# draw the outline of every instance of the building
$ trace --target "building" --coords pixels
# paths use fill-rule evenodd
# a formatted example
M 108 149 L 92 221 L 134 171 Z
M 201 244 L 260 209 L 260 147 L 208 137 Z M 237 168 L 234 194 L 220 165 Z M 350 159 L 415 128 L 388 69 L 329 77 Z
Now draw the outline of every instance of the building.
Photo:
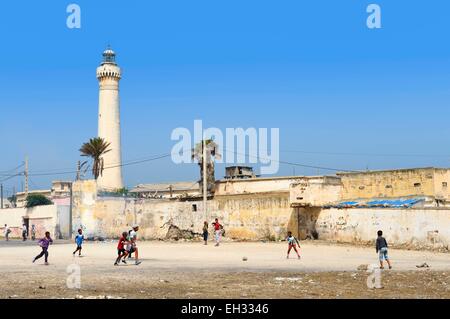
M 58 202 L 60 204 L 66 205 L 70 204 L 70 189 L 73 182 L 67 181 L 52 181 L 52 189 L 42 190 L 36 190 L 28 191 L 28 195 L 42 195 L 54 202 Z M 23 192 L 19 192 L 15 194 L 17 199 L 16 202 L 16 207 L 20 208 L 26 206 L 26 201 L 27 193 Z
M 98 185 L 101 189 L 110 190 L 117 190 L 123 188 L 123 184 L 121 164 L 122 163 L 121 152 L 120 106 L 119 91 L 119 82 L 121 78 L 121 70 L 116 61 L 116 55 L 114 51 L 109 48 L 103 52 L 103 60 L 101 64 L 97 69 L 97 78 L 99 82 L 99 104 L 98 127 L 98 136 L 105 139 L 110 145 L 110 151 L 103 156 L 104 164 L 104 169 L 103 173 L 98 180 Z
M 229 166 L 231 167 L 226 167 L 226 172 L 225 179 L 238 179 L 251 178 L 255 178 L 256 176 L 253 171 L 253 167 L 241 166 Z
M 427 168 L 420 168 L 389 170 L 385 170 L 350 173 L 338 173 L 342 183 L 341 200 L 350 204 L 358 203 L 365 206 L 373 204 L 383 204 L 383 199 L 387 206 L 391 201 L 394 206 L 399 201 L 404 201 L 405 205 L 412 203 L 415 205 L 421 204 L 423 206 L 433 207 L 450 206 L 450 169 L 429 167 Z
M 140 184 L 138 185 L 130 191 L 131 194 L 135 194 L 138 198 L 169 199 L 176 198 L 180 199 L 185 198 L 200 197 L 199 184 L 198 182 L 175 182 L 173 183 L 145 184 Z
M 4 207 L 0 207 L 0 209 L 2 209 L 13 208 L 14 206 L 14 204 L 10 202 L 7 198 L 3 198 L 2 202 L 3 206 Z

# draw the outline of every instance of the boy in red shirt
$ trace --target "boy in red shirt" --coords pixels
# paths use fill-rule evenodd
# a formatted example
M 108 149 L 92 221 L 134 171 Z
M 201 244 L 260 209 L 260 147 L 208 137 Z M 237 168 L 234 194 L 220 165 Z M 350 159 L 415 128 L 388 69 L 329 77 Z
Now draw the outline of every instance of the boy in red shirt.
M 117 248 L 118 254 L 118 256 L 114 264 L 114 266 L 118 266 L 121 259 L 124 258 L 122 261 L 122 262 L 126 264 L 125 257 L 129 254 L 128 253 L 125 248 L 125 246 L 128 242 L 127 238 L 128 234 L 127 232 L 123 232 L 122 235 L 122 236 L 119 240 Z
M 215 235 L 216 245 L 214 246 L 218 247 L 220 245 L 220 241 L 221 239 L 223 226 L 220 224 L 218 218 L 216 218 L 214 223 L 212 224 L 214 227 Z

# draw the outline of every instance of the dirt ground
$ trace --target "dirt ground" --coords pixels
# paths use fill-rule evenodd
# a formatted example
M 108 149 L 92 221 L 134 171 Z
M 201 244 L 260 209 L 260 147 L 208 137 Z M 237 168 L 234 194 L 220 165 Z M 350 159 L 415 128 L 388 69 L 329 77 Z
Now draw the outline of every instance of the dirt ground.
M 128 265 L 113 266 L 116 252 L 116 242 L 85 243 L 82 258 L 71 256 L 75 244 L 59 241 L 49 249 L 49 266 L 43 265 L 43 259 L 32 264 L 31 260 L 40 250 L 36 243 L 13 241 L 7 242 L 1 241 L 0 246 L 0 279 L 2 283 L 0 298 L 175 298 L 180 299 L 241 298 L 247 299 L 258 298 L 276 299 L 281 298 L 430 298 L 450 298 L 450 254 L 421 251 L 412 251 L 391 249 L 390 253 L 394 266 L 394 270 L 386 270 L 381 273 L 382 289 L 369 289 L 366 282 L 370 272 L 357 269 L 362 265 L 377 264 L 377 256 L 374 248 L 327 244 L 322 242 L 303 242 L 301 251 L 302 259 L 298 260 L 293 253 L 287 261 L 285 243 L 224 243 L 220 248 L 195 242 L 172 243 L 160 242 L 140 242 L 139 246 L 142 265 L 134 266 L 131 261 Z M 81 273 L 81 289 L 68 289 L 66 282 L 68 278 L 67 267 L 71 265 L 79 265 Z M 431 268 L 416 268 L 425 263 Z

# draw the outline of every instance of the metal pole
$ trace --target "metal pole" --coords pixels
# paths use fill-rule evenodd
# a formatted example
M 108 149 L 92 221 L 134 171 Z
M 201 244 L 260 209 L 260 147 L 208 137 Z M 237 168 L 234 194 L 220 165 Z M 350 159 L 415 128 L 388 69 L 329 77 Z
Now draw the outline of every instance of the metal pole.
M 28 156 L 26 156 L 25 161 L 25 199 L 28 195 L 29 188 L 28 183 Z
M 80 178 L 81 164 L 79 160 L 77 163 L 77 172 L 76 179 L 77 181 L 81 179 Z
M 207 221 L 209 220 L 208 216 L 207 203 L 207 160 L 206 141 L 204 137 L 203 138 L 203 186 L 203 203 L 205 220 Z
M 0 209 L 3 209 L 3 184 L 0 184 Z

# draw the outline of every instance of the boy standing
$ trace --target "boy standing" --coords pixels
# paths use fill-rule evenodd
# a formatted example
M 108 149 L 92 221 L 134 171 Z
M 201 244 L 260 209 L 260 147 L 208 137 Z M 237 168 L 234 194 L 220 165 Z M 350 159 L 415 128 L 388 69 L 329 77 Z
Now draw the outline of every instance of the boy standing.
M 22 235 L 23 241 L 26 241 L 27 239 L 28 234 L 28 230 L 26 224 L 23 224 L 22 229 Z
M 76 250 L 73 253 L 74 258 L 75 256 L 75 255 L 78 251 L 81 258 L 82 246 L 84 239 L 84 235 L 82 233 L 82 229 L 78 229 L 78 233 L 75 238 L 75 242 L 77 246 Z
M 208 222 L 206 221 L 204 222 L 203 231 L 203 235 L 204 245 L 207 245 L 209 232 L 208 227 Z
M 384 266 L 383 262 L 385 259 L 389 267 L 389 269 L 393 269 L 392 268 L 389 257 L 388 256 L 388 244 L 386 240 L 383 236 L 383 232 L 381 230 L 379 231 L 378 232 L 378 237 L 376 241 L 376 251 L 379 255 L 380 265 L 380 269 L 384 269 Z
M 42 248 L 42 252 L 33 259 L 33 263 L 38 259 L 42 257 L 43 256 L 45 256 L 45 265 L 49 265 L 48 260 L 48 249 L 49 245 L 53 243 L 53 241 L 50 236 L 50 232 L 46 232 L 44 238 L 40 239 L 38 243 L 41 248 Z
M 9 228 L 6 223 L 4 227 L 4 232 L 5 240 L 8 241 L 9 241 L 9 235 L 11 232 L 10 228 Z
M 287 259 L 289 259 L 289 256 L 292 249 L 297 253 L 298 259 L 301 259 L 301 257 L 297 249 L 297 244 L 300 249 L 300 245 L 298 239 L 293 236 L 291 231 L 289 231 L 287 235 L 286 241 L 288 242 L 288 246 Z
M 214 246 L 218 247 L 220 245 L 220 241 L 221 239 L 223 226 L 220 224 L 218 218 L 216 218 L 214 223 L 212 225 L 214 226 L 215 236 L 216 245 Z

